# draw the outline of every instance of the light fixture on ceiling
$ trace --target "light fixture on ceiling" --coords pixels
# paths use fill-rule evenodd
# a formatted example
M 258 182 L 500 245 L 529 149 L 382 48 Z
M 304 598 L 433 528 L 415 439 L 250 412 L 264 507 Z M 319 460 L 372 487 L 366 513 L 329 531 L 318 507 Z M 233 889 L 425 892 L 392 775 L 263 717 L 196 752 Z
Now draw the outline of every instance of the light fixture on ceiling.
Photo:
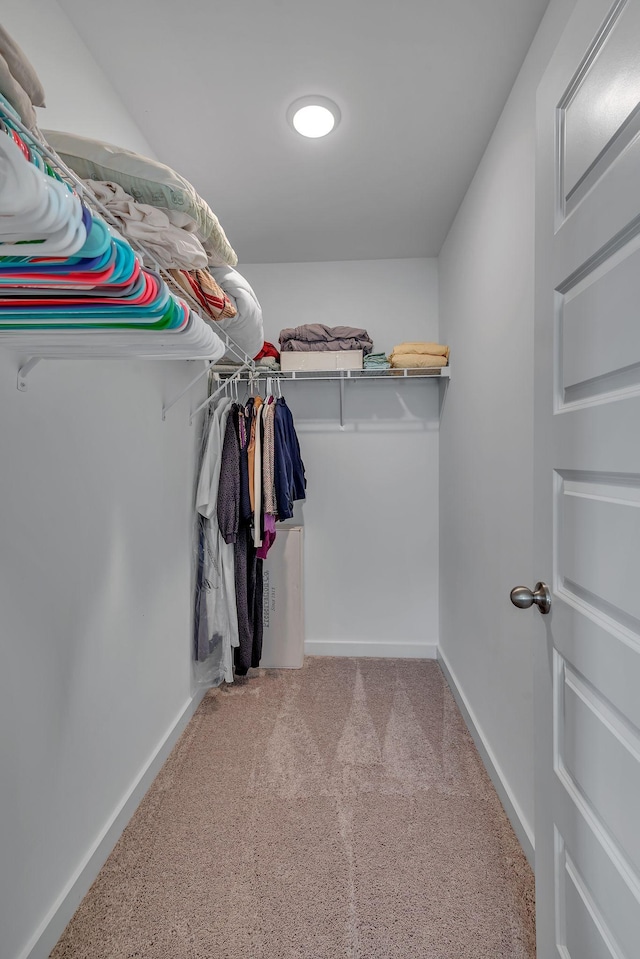
M 318 138 L 326 136 L 336 128 L 340 120 L 341 115 L 340 110 L 336 103 L 324 96 L 314 95 L 300 98 L 293 102 L 288 109 L 287 114 L 288 121 L 295 131 L 308 138 Z

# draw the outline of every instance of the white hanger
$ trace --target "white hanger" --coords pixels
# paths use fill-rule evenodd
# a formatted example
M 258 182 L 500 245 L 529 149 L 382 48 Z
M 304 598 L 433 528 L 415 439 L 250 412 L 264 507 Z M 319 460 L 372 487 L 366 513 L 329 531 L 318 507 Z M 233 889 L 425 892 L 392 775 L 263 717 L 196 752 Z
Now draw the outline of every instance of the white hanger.
M 86 241 L 87 236 L 82 217 L 82 208 L 78 197 L 69 191 L 67 187 L 46 174 L 27 160 L 13 140 L 3 133 L 0 137 L 0 204 L 3 214 L 0 218 L 0 255 L 15 255 L 23 257 L 33 253 L 38 256 L 53 255 L 64 257 L 71 256 L 79 250 Z M 38 241 L 30 250 L 28 240 Z

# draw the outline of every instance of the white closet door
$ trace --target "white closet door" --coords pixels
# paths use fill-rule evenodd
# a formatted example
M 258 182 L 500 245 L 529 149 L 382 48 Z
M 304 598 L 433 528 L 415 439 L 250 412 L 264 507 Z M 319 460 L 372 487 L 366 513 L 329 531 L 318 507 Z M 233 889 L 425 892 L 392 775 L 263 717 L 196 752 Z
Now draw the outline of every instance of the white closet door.
M 638 959 L 640 951 L 640 135 L 640 0 L 580 0 L 546 73 L 538 94 L 535 470 L 536 574 L 552 588 L 551 614 L 539 617 L 536 675 L 536 876 L 538 907 L 538 959 Z

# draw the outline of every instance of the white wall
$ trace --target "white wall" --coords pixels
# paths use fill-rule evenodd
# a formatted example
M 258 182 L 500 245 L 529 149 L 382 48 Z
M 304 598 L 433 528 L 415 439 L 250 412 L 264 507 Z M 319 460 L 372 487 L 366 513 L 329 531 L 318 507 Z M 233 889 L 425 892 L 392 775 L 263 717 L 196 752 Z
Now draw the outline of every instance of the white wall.
M 114 143 L 153 157 L 152 148 L 135 123 L 105 74 L 96 62 L 70 20 L 56 0 L 0 0 L 0 21 L 23 49 L 34 66 L 44 87 L 46 96 L 46 108 L 37 110 L 39 125 L 44 129 L 58 129 Z
M 196 430 L 187 425 L 187 397 L 161 422 L 161 405 L 194 375 L 193 364 L 131 361 L 44 361 L 31 372 L 28 393 L 16 390 L 17 358 L 0 350 L 0 502 L 0 953 L 2 959 L 45 958 L 106 855 L 193 704 L 190 665 L 192 495 Z M 60 125 L 143 148 L 144 143 L 55 3 L 20 1 L 1 4 L 1 19 L 32 59 L 48 89 L 51 113 Z M 71 81 L 73 64 L 81 73 Z
M 518 583 L 533 585 L 540 576 L 532 567 L 533 512 L 533 362 L 535 101 L 536 88 L 573 5 L 573 0 L 555 0 L 550 5 L 482 161 L 439 257 L 441 335 L 451 346 L 454 377 L 443 415 L 441 430 L 441 649 L 498 771 L 521 836 L 530 853 L 533 840 L 533 709 L 532 668 L 533 616 L 517 611 L 509 602 L 509 590 Z
M 433 653 L 438 636 L 438 447 L 439 387 L 435 382 L 418 381 L 401 384 L 387 381 L 380 383 L 353 383 L 346 386 L 346 430 L 339 429 L 339 392 L 337 383 L 289 384 L 284 388 L 298 427 L 308 479 L 308 498 L 301 512 L 305 524 L 306 650 L 315 654 L 340 654 L 424 656 Z M 264 313 L 266 338 L 277 344 L 281 328 L 315 322 L 366 327 L 377 350 L 389 352 L 395 343 L 407 339 L 438 339 L 438 300 L 436 260 L 404 260 L 244 265 L 240 269 L 257 291 Z

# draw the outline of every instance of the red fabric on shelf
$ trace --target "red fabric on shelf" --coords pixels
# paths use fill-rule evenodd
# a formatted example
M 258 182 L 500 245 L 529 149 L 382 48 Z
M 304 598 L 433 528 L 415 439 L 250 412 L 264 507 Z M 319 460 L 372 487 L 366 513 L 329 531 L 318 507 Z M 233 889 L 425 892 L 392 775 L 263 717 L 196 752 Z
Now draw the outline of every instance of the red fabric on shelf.
M 280 363 L 280 354 L 276 347 L 272 343 L 265 341 L 262 349 L 254 358 L 254 362 L 267 357 L 274 357 Z

